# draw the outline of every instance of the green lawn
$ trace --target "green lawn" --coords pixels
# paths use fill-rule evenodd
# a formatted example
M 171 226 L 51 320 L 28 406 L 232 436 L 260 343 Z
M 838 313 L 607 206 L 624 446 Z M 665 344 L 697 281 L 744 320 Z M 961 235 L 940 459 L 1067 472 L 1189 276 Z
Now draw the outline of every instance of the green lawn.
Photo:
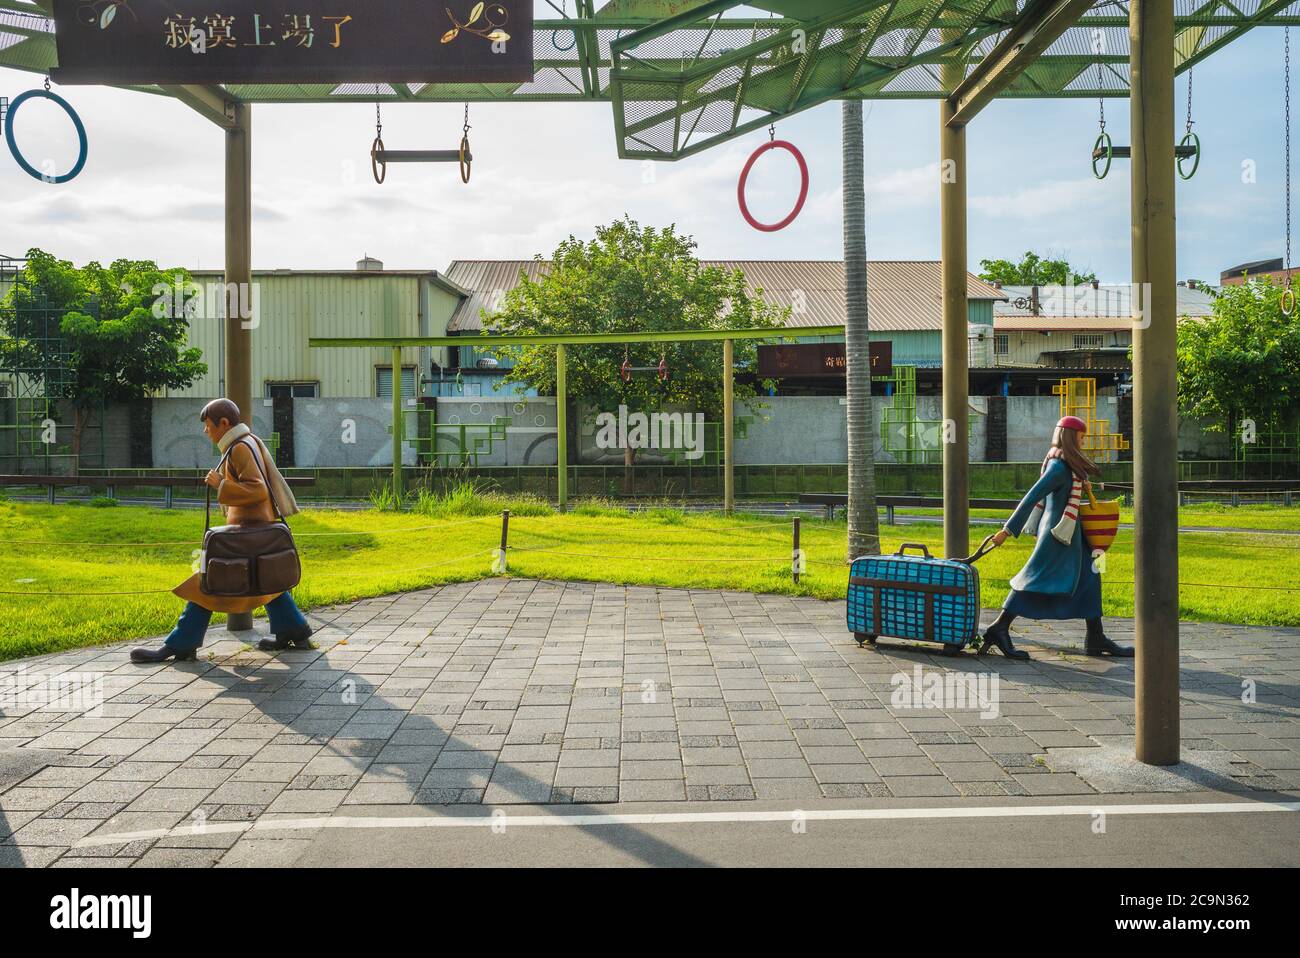
M 203 529 L 199 512 L 128 507 L 50 506 L 0 502 L 0 660 L 117 640 L 164 634 L 173 624 L 181 603 L 167 591 L 187 576 Z M 618 509 L 587 505 L 561 516 L 536 503 L 512 503 L 509 573 L 515 576 L 736 590 L 842 598 L 845 588 L 844 523 L 804 519 L 802 527 L 809 567 L 797 587 L 790 578 L 790 521 L 767 518 L 688 514 L 667 507 L 633 515 Z M 301 606 L 310 607 L 488 576 L 500 535 L 499 502 L 472 495 L 456 503 L 435 505 L 429 514 L 310 510 L 291 521 L 302 551 L 306 577 L 295 594 Z M 1191 533 L 1181 536 L 1182 615 L 1188 619 L 1300 626 L 1300 542 L 1265 534 Z M 1104 595 L 1106 614 L 1132 615 L 1131 534 L 1123 533 L 1108 556 Z M 984 605 L 999 606 L 1011 577 L 1029 554 L 1031 539 L 1014 540 L 981 561 Z M 938 553 L 942 533 L 937 523 L 882 528 L 884 552 L 893 552 L 902 541 L 922 542 Z M 92 594 L 156 590 L 145 596 Z M 973 543 L 989 530 L 974 528 Z M 1293 522 L 1290 512 L 1274 525 Z

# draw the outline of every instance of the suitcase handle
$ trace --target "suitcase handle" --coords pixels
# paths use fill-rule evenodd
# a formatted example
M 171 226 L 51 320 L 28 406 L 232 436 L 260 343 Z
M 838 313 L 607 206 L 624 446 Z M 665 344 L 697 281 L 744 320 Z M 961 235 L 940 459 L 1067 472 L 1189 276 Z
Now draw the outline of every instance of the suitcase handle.
M 985 538 L 976 552 L 966 559 L 962 560 L 965 564 L 972 565 L 985 555 L 997 548 L 995 541 L 996 532 Z
M 908 549 L 918 549 L 923 553 L 926 559 L 932 558 L 927 546 L 921 543 L 902 543 L 895 555 L 901 556 L 905 555 Z

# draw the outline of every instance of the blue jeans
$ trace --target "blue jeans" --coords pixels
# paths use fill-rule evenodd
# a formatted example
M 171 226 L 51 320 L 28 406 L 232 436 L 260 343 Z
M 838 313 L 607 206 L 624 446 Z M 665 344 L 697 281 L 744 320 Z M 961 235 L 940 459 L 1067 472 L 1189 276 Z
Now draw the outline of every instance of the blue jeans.
M 213 612 L 192 602 L 188 602 L 178 620 L 177 625 L 165 642 L 166 646 L 180 652 L 194 651 L 202 646 Z M 296 605 L 290 593 L 286 592 L 266 605 L 271 632 L 275 634 L 285 631 L 301 629 L 307 625 L 307 621 Z

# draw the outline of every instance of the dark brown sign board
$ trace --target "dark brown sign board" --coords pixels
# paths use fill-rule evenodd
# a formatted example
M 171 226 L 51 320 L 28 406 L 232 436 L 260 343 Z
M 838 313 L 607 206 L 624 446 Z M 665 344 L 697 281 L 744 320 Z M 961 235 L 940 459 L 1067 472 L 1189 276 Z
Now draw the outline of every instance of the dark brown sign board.
M 432 83 L 530 82 L 534 73 L 532 0 L 502 0 L 493 4 L 473 0 L 54 0 L 58 61 L 51 77 L 63 84 Z
M 758 375 L 765 380 L 791 377 L 844 377 L 846 367 L 846 348 L 844 343 L 823 343 L 819 344 L 764 345 L 758 346 Z M 869 343 L 872 377 L 892 377 L 892 343 L 887 341 Z

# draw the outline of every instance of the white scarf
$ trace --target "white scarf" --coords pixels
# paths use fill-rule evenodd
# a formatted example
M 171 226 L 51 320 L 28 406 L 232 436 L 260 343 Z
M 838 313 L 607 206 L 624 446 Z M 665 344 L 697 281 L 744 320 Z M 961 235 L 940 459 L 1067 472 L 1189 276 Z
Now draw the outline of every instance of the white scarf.
M 269 491 L 273 497 L 273 509 L 277 508 L 284 518 L 297 514 L 300 510 L 291 489 L 276 466 L 269 450 L 260 438 L 253 434 L 247 425 L 242 423 L 232 427 L 217 443 L 219 449 L 223 456 L 235 442 L 245 437 L 251 438 L 256 446 L 256 453 L 267 475 Z
M 1060 520 L 1051 531 L 1052 536 L 1067 547 L 1071 542 L 1075 531 L 1080 507 L 1082 484 L 1080 479 L 1072 474 L 1072 483 L 1070 499 Z M 1038 536 L 1038 528 L 1045 513 L 1044 500 L 1039 500 L 1035 505 L 1025 526 L 1025 531 L 1034 536 Z M 1045 473 L 1052 460 L 1061 457 L 1052 451 L 1044 460 L 1040 474 Z

